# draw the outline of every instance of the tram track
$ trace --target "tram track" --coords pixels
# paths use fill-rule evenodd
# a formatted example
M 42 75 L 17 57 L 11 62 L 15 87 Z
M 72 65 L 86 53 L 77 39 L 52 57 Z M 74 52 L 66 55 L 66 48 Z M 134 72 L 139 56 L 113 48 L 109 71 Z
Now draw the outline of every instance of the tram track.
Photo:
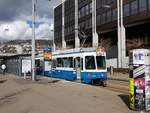
M 107 86 L 102 88 L 104 88 L 112 91 L 113 91 L 126 94 L 129 94 L 129 83 L 126 81 L 119 80 L 113 79 L 115 80 L 110 79 L 107 81 Z M 102 87 L 102 86 L 101 85 L 101 87 Z
M 116 92 L 127 94 L 129 94 L 129 92 L 126 88 L 118 87 L 110 85 L 108 85 L 108 86 L 103 88 Z
M 108 86 L 104 87 L 98 84 L 94 84 L 91 86 L 103 88 L 109 90 L 116 92 L 117 92 L 125 94 L 129 94 L 129 83 L 130 82 L 121 80 L 117 79 L 119 80 L 115 79 L 108 79 L 107 84 L 107 85 Z M 74 82 L 81 83 L 81 81 L 79 80 L 77 80 Z

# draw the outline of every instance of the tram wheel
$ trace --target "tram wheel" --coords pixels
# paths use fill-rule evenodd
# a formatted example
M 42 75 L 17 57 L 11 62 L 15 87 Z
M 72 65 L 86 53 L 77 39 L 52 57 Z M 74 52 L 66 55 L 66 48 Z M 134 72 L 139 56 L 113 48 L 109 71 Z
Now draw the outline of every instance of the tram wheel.
M 102 81 L 102 86 L 105 87 L 107 86 L 107 81 Z

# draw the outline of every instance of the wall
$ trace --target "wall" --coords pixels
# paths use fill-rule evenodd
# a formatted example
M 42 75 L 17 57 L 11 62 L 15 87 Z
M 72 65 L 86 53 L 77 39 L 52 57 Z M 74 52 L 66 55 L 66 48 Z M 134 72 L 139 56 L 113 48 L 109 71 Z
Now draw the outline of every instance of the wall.
M 6 60 L 6 72 L 9 73 L 17 75 L 19 75 L 19 70 L 20 62 L 18 58 L 19 57 L 15 57 L 7 59 Z
M 111 59 L 107 59 L 106 61 L 107 67 L 114 66 L 112 67 L 117 68 L 117 58 L 113 58 Z M 123 64 L 123 68 L 130 68 L 128 67 L 129 63 L 129 57 L 126 57 L 124 60 Z

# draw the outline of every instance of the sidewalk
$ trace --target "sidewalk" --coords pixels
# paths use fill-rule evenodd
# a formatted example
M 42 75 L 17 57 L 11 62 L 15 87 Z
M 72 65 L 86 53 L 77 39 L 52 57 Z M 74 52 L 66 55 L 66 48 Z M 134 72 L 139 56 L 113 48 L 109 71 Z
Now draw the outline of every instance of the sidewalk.
M 122 93 L 109 90 L 102 87 L 97 87 L 89 85 L 66 81 L 53 78 L 53 79 L 45 77 L 41 77 L 39 81 L 24 80 L 23 78 L 17 77 L 12 75 L 7 77 L 7 81 L 5 83 L 1 84 L 0 85 L 0 113 L 138 113 L 133 111 L 129 110 L 128 106 L 128 95 Z M 52 81 L 55 81 L 55 83 L 51 84 Z
M 0 74 L 0 83 L 8 79 L 7 78 L 8 74 L 7 76 L 2 74 Z
M 128 83 L 129 79 L 129 74 L 128 73 L 114 72 L 113 76 L 112 74 L 111 76 L 109 72 L 108 73 L 108 79 L 114 80 L 127 81 Z

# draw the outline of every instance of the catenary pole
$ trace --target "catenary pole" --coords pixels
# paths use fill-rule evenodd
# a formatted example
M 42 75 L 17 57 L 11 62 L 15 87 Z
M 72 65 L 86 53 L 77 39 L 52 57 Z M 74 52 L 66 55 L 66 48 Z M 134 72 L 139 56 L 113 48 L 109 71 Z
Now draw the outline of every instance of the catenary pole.
M 35 21 L 35 0 L 32 0 L 32 79 L 34 82 L 35 78 L 35 23 L 34 25 Z

